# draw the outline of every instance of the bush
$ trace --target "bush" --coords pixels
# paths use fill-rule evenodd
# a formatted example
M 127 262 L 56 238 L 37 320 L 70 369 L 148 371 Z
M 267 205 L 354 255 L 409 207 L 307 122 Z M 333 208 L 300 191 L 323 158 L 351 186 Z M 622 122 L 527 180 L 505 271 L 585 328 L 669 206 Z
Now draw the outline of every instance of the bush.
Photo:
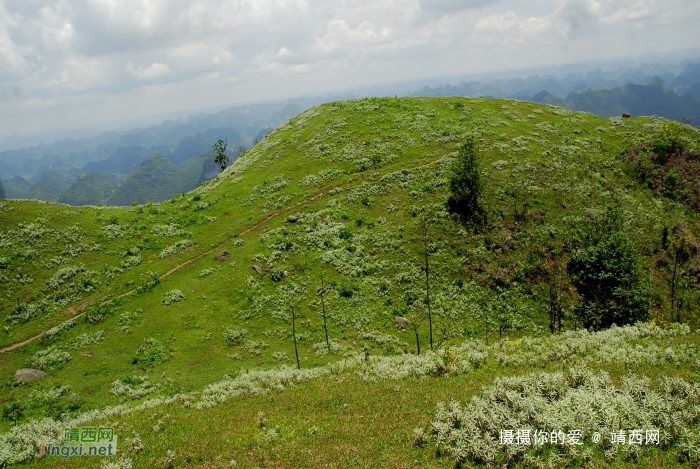
M 136 352 L 131 363 L 140 367 L 144 367 L 161 364 L 168 360 L 168 354 L 164 345 L 159 341 L 153 338 L 145 339 L 143 344 Z
M 483 206 L 483 199 L 484 187 L 480 175 L 477 159 L 478 150 L 474 141 L 470 136 L 463 144 L 451 168 L 449 176 L 449 189 L 450 193 L 447 202 L 448 211 L 457 215 L 463 222 L 472 224 L 476 226 L 483 224 L 485 220 L 485 212 Z
M 572 254 L 568 269 L 574 285 L 583 298 L 576 306 L 576 312 L 585 327 L 602 328 L 615 324 L 620 325 L 632 323 L 646 319 L 648 311 L 649 285 L 643 281 L 642 258 L 636 251 L 636 246 L 624 230 L 621 209 L 610 206 L 603 215 L 583 221 L 578 227 L 577 248 Z
M 60 370 L 63 366 L 66 363 L 72 359 L 71 355 L 67 352 L 63 352 L 51 346 L 50 348 L 37 352 L 34 356 L 28 363 L 28 367 L 46 371 L 53 370 Z
M 186 297 L 181 291 L 177 289 L 173 289 L 162 296 L 161 301 L 164 305 L 170 305 L 170 304 L 184 300 Z
M 228 345 L 239 345 L 244 338 L 248 336 L 248 331 L 245 329 L 235 329 L 229 328 L 224 332 L 223 337 L 227 344 Z

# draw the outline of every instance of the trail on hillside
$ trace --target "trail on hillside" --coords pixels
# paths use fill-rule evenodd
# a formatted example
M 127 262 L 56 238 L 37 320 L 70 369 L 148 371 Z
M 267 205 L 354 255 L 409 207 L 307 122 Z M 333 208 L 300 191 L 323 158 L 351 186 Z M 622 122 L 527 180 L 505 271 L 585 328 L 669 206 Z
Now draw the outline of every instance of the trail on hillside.
M 342 186 L 336 186 L 319 193 L 315 195 L 272 213 L 262 220 L 244 231 L 233 236 L 215 247 L 173 267 L 160 276 L 160 280 L 170 275 L 186 265 L 196 260 L 209 255 L 218 250 L 237 238 L 246 234 L 262 225 L 281 213 L 318 198 Z M 0 354 L 25 345 L 41 337 L 44 331 L 34 336 L 1 349 Z M 68 308 L 67 311 L 75 310 L 83 311 L 67 320 L 76 320 L 85 314 L 84 309 L 95 300 L 90 300 L 78 306 L 74 309 L 73 307 Z M 413 170 L 434 164 L 445 158 L 444 156 L 432 161 L 410 168 L 409 170 Z M 135 292 L 136 288 L 131 290 L 116 297 L 119 298 L 127 296 Z M 365 182 L 354 186 L 349 186 L 348 189 L 359 187 L 369 183 Z M 108 304 L 113 300 L 109 300 L 103 304 Z

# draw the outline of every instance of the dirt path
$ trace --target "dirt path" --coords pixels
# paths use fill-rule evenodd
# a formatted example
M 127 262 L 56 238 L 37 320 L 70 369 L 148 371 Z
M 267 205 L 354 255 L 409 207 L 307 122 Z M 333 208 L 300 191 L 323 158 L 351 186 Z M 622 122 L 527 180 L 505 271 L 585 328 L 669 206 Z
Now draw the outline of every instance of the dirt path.
M 189 263 L 206 256 L 220 249 L 235 239 L 246 234 L 262 225 L 281 213 L 318 198 L 338 188 L 339 186 L 322 192 L 272 213 L 260 222 L 209 250 L 186 261 L 176 265 L 160 276 L 160 280 L 170 275 Z M 25 345 L 41 337 L 42 333 L 1 349 L 0 354 Z M 440 161 L 445 157 L 442 157 L 435 160 L 410 168 L 409 171 L 428 166 Z M 79 312 L 83 310 L 95 300 L 91 300 L 82 304 L 76 308 Z M 133 289 L 118 296 L 120 298 L 134 293 L 137 289 Z M 72 317 L 68 320 L 74 320 L 79 318 L 87 312 L 84 311 Z M 371 182 L 365 182 L 362 184 L 348 187 L 347 189 L 356 188 Z M 107 304 L 113 300 L 109 300 L 104 304 Z M 70 307 L 68 310 L 74 309 Z

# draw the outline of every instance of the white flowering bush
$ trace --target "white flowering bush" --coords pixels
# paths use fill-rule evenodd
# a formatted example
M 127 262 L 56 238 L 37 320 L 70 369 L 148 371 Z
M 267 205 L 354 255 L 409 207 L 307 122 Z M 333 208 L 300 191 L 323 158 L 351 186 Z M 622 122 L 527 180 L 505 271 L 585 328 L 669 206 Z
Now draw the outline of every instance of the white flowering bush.
M 29 368 L 33 368 L 47 371 L 60 370 L 66 363 L 72 359 L 71 355 L 67 352 L 62 351 L 54 347 L 50 347 L 50 348 L 43 350 L 37 352 L 34 356 L 27 364 Z
M 180 226 L 176 224 L 169 224 L 167 225 L 155 225 L 152 229 L 152 234 L 156 236 L 160 236 L 171 237 L 181 234 Z
M 215 273 L 218 270 L 210 266 L 210 268 L 203 269 L 199 274 L 199 278 L 204 278 Z
M 594 433 L 598 432 L 602 438 L 597 448 L 605 451 L 608 459 L 613 460 L 621 448 L 613 443 L 611 435 L 618 430 L 660 430 L 659 443 L 664 448 L 682 441 L 685 427 L 697 424 L 700 419 L 700 384 L 687 382 L 678 378 L 663 378 L 658 388 L 651 387 L 649 379 L 633 375 L 623 378 L 622 388 L 615 388 L 606 372 L 595 373 L 585 368 L 572 368 L 566 373 L 535 373 L 518 377 L 497 378 L 493 385 L 485 388 L 482 393 L 463 405 L 456 401 L 439 404 L 435 418 L 431 425 L 431 433 L 441 452 L 460 464 L 468 462 L 502 466 L 523 462 L 527 465 L 553 458 L 557 468 L 589 460 Z M 504 430 L 528 430 L 534 439 L 535 431 L 568 433 L 574 430 L 581 430 L 580 445 L 563 438 L 553 445 L 550 438 L 540 444 L 511 444 L 501 438 Z M 644 452 L 644 447 L 638 446 L 635 451 Z
M 74 327 L 76 323 L 74 320 L 68 320 L 57 326 L 46 331 L 41 334 L 41 339 L 42 343 L 48 343 L 52 341 L 64 332 Z
M 179 289 L 174 289 L 168 292 L 163 295 L 161 299 L 161 303 L 165 305 L 169 305 L 173 303 L 181 301 L 186 299 L 186 296 Z
M 164 259 L 172 256 L 191 246 L 192 242 L 188 239 L 184 239 L 172 245 L 164 248 L 159 255 L 159 259 Z
M 239 345 L 242 341 L 244 339 L 248 336 L 248 331 L 245 329 L 237 329 L 229 328 L 223 333 L 223 337 L 227 345 Z
M 100 330 L 93 333 L 86 333 L 79 335 L 76 339 L 72 344 L 72 348 L 76 350 L 92 345 L 99 342 L 104 338 L 105 334 L 105 330 Z
M 136 400 L 158 391 L 161 386 L 159 383 L 154 384 L 149 381 L 149 377 L 146 375 L 132 375 L 115 381 L 113 382 L 109 392 L 114 395 L 122 398 L 122 401 L 127 399 Z

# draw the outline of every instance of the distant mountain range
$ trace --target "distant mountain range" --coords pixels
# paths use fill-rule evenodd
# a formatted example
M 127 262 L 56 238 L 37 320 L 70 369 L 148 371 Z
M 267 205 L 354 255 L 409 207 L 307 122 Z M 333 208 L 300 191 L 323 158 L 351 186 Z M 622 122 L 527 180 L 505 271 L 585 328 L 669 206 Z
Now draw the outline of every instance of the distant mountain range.
M 700 122 L 700 102 L 692 95 L 687 93 L 680 97 L 674 91 L 664 91 L 663 86 L 663 80 L 657 76 L 648 86 L 629 84 L 611 89 L 599 90 L 585 90 L 579 93 L 572 93 L 565 99 L 555 96 L 544 90 L 533 97 L 532 101 L 564 107 L 572 110 L 589 112 L 593 114 L 606 117 L 616 116 L 627 113 L 633 116 L 656 116 L 679 121 Z
M 128 205 L 133 202 L 162 201 L 181 191 L 195 188 L 201 181 L 212 179 L 218 170 L 211 157 L 212 144 L 220 139 L 227 139 L 229 156 L 233 159 L 233 148 L 248 147 L 255 141 L 263 138 L 278 126 L 310 107 L 326 102 L 356 97 L 349 95 L 301 98 L 279 103 L 267 103 L 233 107 L 210 114 L 189 115 L 186 119 L 170 120 L 158 125 L 121 132 L 106 132 L 94 138 L 75 140 L 68 138 L 50 144 L 0 152 L 0 198 L 30 198 L 79 205 L 106 203 L 113 205 Z M 417 96 L 482 96 L 528 100 L 589 112 L 602 116 L 616 116 L 625 112 L 634 115 L 654 115 L 679 121 L 700 123 L 700 64 L 686 60 L 675 64 L 643 64 L 638 67 L 610 71 L 594 70 L 584 74 L 570 74 L 563 78 L 548 75 L 504 80 L 473 81 L 422 88 L 410 95 Z

